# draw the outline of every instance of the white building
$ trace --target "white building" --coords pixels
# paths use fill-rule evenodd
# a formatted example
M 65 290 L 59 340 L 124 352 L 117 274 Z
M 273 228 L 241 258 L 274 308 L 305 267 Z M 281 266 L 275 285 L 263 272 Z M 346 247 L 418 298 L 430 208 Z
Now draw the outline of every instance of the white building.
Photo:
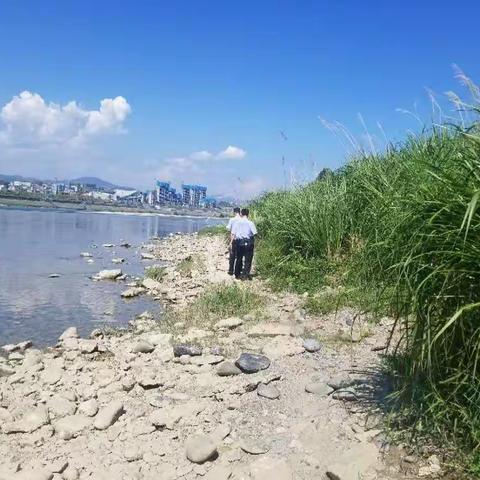
M 125 197 L 129 196 L 135 193 L 137 193 L 137 190 L 129 189 L 115 189 L 113 195 L 113 200 L 117 201 L 118 200 Z
M 107 201 L 112 201 L 113 199 L 113 194 L 107 192 L 97 191 L 92 191 L 87 193 L 87 195 L 95 199 L 97 199 Z

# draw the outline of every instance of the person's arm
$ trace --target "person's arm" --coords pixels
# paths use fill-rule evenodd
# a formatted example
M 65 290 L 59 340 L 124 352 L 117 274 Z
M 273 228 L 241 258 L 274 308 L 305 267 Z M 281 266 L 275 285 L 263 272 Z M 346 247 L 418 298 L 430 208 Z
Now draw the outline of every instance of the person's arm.
M 226 229 L 230 232 L 231 232 L 232 224 L 232 219 L 229 219 L 228 224 L 227 222 Z
M 252 221 L 251 224 L 251 232 L 253 236 L 257 235 L 257 230 L 255 225 Z

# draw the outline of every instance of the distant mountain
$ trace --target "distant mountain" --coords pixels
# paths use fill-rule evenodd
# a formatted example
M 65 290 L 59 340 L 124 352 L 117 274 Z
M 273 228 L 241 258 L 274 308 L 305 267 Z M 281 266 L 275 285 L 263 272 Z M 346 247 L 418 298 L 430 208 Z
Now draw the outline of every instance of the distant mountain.
M 8 182 L 17 181 L 23 181 L 41 183 L 43 182 L 48 183 L 52 183 L 56 181 L 63 183 L 71 183 L 90 184 L 95 186 L 100 189 L 109 190 L 115 189 L 136 190 L 130 187 L 120 186 L 96 177 L 81 177 L 73 179 L 57 180 L 42 180 L 37 178 L 31 177 L 26 177 L 19 175 L 8 175 L 0 174 L 0 181 Z
M 26 177 L 19 175 L 8 175 L 0 174 L 0 181 L 8 182 L 17 181 L 38 182 L 43 181 L 32 177 Z
M 95 185 L 98 189 L 99 188 L 106 190 L 110 190 L 118 188 L 118 189 L 135 190 L 134 188 L 124 186 L 120 186 L 107 181 L 101 179 L 97 177 L 80 177 L 75 179 L 67 180 L 66 182 Z

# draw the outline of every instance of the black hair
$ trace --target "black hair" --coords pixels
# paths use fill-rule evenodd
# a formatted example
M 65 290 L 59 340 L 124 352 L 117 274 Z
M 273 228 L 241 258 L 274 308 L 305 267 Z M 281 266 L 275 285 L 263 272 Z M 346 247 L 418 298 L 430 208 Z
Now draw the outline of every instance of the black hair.
M 241 211 L 239 207 L 235 207 L 233 210 L 234 213 L 237 214 L 235 213 L 240 213 L 240 211 Z
M 249 213 L 249 209 L 247 208 L 243 208 L 241 211 L 241 215 L 243 216 L 247 216 L 248 218 Z

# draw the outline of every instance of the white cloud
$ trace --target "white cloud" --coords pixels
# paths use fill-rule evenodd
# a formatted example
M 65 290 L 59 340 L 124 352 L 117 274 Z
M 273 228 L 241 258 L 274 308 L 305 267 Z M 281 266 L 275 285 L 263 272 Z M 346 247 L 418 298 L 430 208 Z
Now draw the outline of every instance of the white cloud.
M 193 160 L 203 161 L 212 159 L 213 158 L 213 154 L 208 151 L 204 150 L 202 151 L 194 152 L 189 155 L 189 158 Z
M 224 150 L 218 153 L 217 156 L 218 159 L 228 159 L 237 160 L 242 159 L 246 156 L 247 152 L 241 148 L 234 146 L 230 145 Z
M 23 91 L 2 107 L 0 114 L 0 142 L 10 147 L 23 147 L 34 148 L 51 145 L 61 145 L 84 141 L 87 137 L 97 135 L 123 132 L 123 124 L 132 109 L 124 97 L 119 96 L 112 99 L 102 99 L 99 110 L 85 110 L 74 101 L 61 105 L 53 103 L 48 103 L 38 94 L 27 91 Z

